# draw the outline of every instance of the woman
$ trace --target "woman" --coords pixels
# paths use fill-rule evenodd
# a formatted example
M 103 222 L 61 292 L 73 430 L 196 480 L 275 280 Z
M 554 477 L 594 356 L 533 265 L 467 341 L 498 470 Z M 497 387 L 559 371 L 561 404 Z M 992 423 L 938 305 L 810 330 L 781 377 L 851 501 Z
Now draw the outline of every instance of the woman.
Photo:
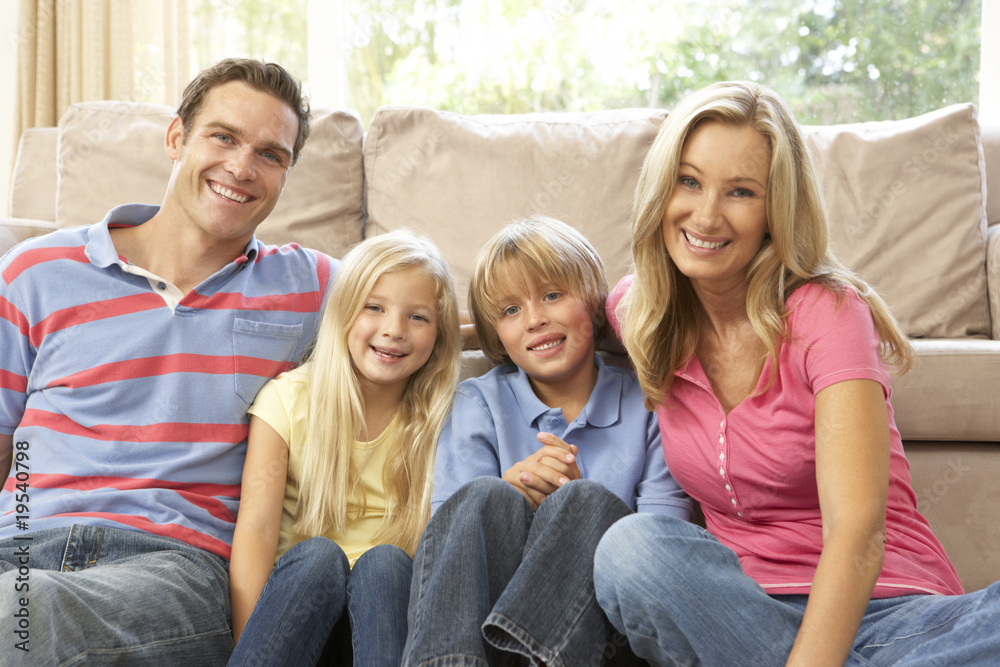
M 637 189 L 632 226 L 635 274 L 622 280 L 609 298 L 608 312 L 634 363 L 651 408 L 658 412 L 667 465 L 686 492 L 701 503 L 708 530 L 669 517 L 635 516 L 619 521 L 602 539 L 594 562 L 598 601 L 638 654 L 656 664 L 756 665 L 889 664 L 910 660 L 979 665 L 1000 656 L 1000 585 L 964 596 L 957 574 L 917 508 L 906 461 L 891 409 L 889 365 L 905 372 L 914 354 L 904 334 L 874 290 L 838 262 L 828 248 L 827 223 L 813 166 L 796 123 L 775 91 L 750 83 L 720 83 L 690 95 L 665 120 L 646 159 Z

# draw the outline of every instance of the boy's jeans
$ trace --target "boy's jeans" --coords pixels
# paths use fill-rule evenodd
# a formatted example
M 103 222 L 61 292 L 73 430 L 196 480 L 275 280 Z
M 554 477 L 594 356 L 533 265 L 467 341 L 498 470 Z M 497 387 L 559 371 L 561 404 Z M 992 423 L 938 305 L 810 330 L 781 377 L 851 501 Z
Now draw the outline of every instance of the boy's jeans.
M 634 660 L 624 638 L 615 632 L 596 603 L 592 581 L 593 553 L 603 532 L 619 518 L 633 512 L 601 484 L 588 480 L 574 480 L 548 497 L 535 513 L 518 490 L 500 478 L 480 477 L 466 484 L 438 509 L 425 530 L 415 558 L 404 665 L 496 665 L 519 664 L 523 655 L 533 664 L 573 667 L 599 667 L 603 661 Z

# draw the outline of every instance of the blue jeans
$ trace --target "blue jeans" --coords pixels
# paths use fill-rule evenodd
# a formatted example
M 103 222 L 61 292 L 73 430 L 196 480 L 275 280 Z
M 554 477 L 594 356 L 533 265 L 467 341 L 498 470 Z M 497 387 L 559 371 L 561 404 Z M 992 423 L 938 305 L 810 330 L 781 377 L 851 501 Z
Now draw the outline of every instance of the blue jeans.
M 638 515 L 623 519 L 608 530 L 596 551 L 594 576 L 598 600 L 615 626 L 627 636 L 636 653 L 656 665 L 783 665 L 794 643 L 808 595 L 769 595 L 743 572 L 736 554 L 701 527 L 664 516 Z M 846 665 L 926 665 L 953 666 L 996 665 L 1000 654 L 1000 581 L 983 590 L 959 596 L 918 595 L 871 599 Z
M 530 505 L 514 487 L 500 478 L 480 477 L 466 484 L 438 509 L 427 526 L 414 560 L 414 573 L 409 612 L 409 627 L 403 665 L 496 665 L 519 664 L 524 656 L 533 664 L 576 667 L 601 664 L 604 659 L 634 660 L 625 638 L 614 632 L 595 600 L 592 582 L 593 553 L 604 530 L 632 510 L 603 486 L 590 480 L 575 480 L 556 491 L 533 513 Z
M 351 569 L 343 549 L 325 537 L 315 537 L 295 545 L 279 558 L 248 621 L 230 661 L 231 665 L 247 666 L 314 665 L 321 660 L 325 663 L 386 666 L 399 664 L 406 632 L 406 618 L 412 563 L 408 555 L 397 547 L 389 545 L 376 546 L 363 554 Z
M 232 650 L 228 578 L 224 559 L 174 539 L 131 530 L 77 525 L 25 534 L 23 539 L 0 539 L 0 652 L 4 664 L 63 665 L 141 664 L 224 665 Z M 28 653 L 16 647 L 22 640 Z

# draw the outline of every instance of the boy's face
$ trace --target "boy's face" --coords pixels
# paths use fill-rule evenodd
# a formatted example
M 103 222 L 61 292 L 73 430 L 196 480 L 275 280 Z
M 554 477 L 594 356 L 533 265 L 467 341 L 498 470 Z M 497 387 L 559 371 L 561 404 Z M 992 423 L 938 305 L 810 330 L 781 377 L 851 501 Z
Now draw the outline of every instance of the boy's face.
M 597 375 L 594 360 L 594 334 L 591 313 L 586 302 L 555 285 L 526 283 L 521 285 L 511 284 L 502 303 L 500 314 L 494 321 L 499 339 L 511 361 L 527 373 L 537 394 L 577 392 L 585 388 L 589 395 Z

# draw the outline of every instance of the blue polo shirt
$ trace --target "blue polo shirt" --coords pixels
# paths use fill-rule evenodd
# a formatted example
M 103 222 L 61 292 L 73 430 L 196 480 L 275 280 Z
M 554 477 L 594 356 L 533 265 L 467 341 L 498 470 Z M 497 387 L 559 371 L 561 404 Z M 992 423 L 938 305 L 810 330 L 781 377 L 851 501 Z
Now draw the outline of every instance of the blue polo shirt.
M 500 366 L 480 377 L 464 381 L 457 388 L 452 410 L 438 443 L 431 503 L 433 512 L 464 484 L 479 476 L 499 477 L 514 464 L 525 459 L 542 446 L 535 436 L 542 431 L 549 432 L 578 447 L 577 462 L 582 478 L 594 480 L 602 484 L 636 511 L 670 514 L 686 520 L 690 516 L 691 502 L 667 470 L 656 415 L 645 409 L 645 398 L 632 371 L 605 365 L 602 358 L 595 354 L 598 376 L 595 387 L 587 403 L 577 418 L 568 424 L 561 408 L 548 408 L 535 394 L 524 371 L 511 364 Z

